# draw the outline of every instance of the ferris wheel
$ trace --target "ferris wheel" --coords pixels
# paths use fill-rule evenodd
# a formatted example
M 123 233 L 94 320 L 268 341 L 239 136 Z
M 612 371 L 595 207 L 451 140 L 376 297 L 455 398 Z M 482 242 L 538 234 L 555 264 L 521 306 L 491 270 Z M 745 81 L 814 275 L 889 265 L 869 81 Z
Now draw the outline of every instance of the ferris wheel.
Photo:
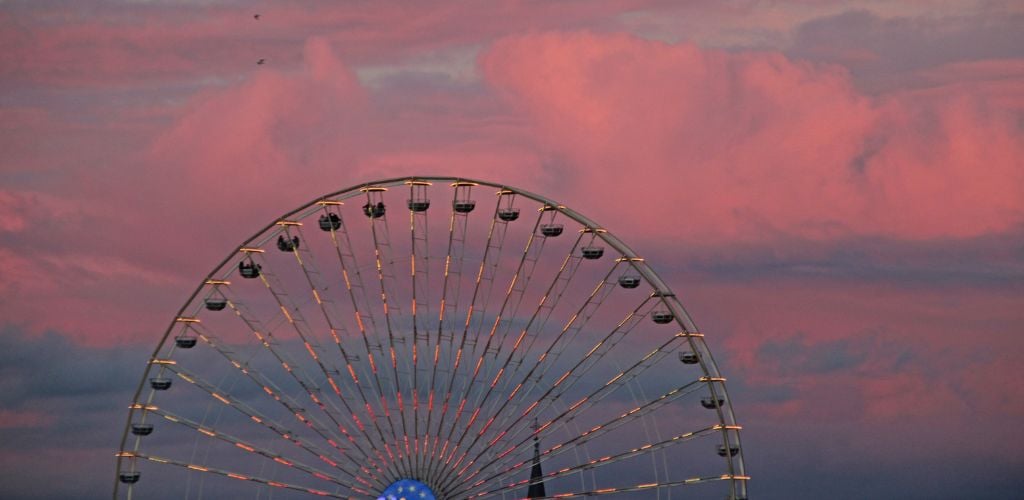
M 114 498 L 500 498 L 747 498 L 741 438 L 724 381 L 701 334 L 675 295 L 644 260 L 610 232 L 574 210 L 536 194 L 491 182 L 441 177 L 386 179 L 330 193 L 281 216 L 232 251 L 200 284 L 169 325 L 151 356 L 130 407 L 117 461 Z

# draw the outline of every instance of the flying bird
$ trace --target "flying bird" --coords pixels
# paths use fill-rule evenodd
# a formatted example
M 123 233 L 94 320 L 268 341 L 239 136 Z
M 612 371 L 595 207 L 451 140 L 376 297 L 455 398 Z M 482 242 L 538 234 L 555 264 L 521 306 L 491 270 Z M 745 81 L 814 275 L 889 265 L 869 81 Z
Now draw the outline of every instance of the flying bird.
M 254 14 L 254 16 L 253 16 L 255 20 L 259 20 L 261 16 L 257 13 L 258 14 Z
M 266 61 L 266 60 L 261 58 L 257 61 L 257 65 L 263 65 Z

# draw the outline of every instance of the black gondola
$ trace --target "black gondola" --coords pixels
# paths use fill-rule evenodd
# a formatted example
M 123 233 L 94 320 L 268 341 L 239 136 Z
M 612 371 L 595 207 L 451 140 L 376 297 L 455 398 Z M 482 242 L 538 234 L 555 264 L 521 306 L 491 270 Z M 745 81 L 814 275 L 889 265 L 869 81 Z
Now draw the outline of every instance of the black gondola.
M 133 435 L 144 436 L 150 435 L 153 432 L 154 426 L 151 424 L 133 423 L 131 426 L 131 431 Z
M 582 248 L 582 254 L 583 258 L 592 260 L 597 259 L 603 256 L 604 251 L 604 247 L 594 246 L 588 246 Z
M 246 262 L 244 261 L 239 263 L 239 272 L 242 277 L 248 279 L 254 279 L 260 276 L 261 265 L 251 262 Z
M 653 321 L 657 324 L 666 324 L 671 322 L 674 318 L 673 313 L 668 311 L 657 311 L 653 312 L 651 316 Z
M 212 297 L 204 299 L 205 308 L 211 311 L 220 311 L 226 308 L 227 303 L 227 299 L 222 297 Z
M 682 363 L 687 364 L 697 364 L 699 361 L 699 355 L 694 352 L 679 352 L 679 359 Z
M 277 242 L 278 249 L 284 252 L 291 252 L 295 250 L 299 247 L 300 241 L 298 236 L 294 236 L 289 240 L 283 235 L 279 235 Z
M 386 212 L 386 208 L 384 202 L 377 202 L 376 204 L 368 203 L 362 206 L 364 215 L 371 218 L 379 218 L 384 216 Z
M 119 472 L 119 480 L 123 483 L 129 484 L 133 484 L 138 482 L 140 478 L 140 472 L 136 471 L 129 472 Z
M 430 204 L 430 200 L 411 200 L 411 198 L 408 202 L 408 207 L 410 211 L 417 212 L 424 212 L 429 208 Z
M 514 221 L 518 219 L 520 213 L 520 209 L 516 208 L 503 208 L 498 210 L 498 217 L 503 221 Z
M 182 335 L 175 338 L 175 343 L 178 348 L 187 349 L 193 348 L 197 342 L 197 337 L 189 335 Z
M 453 210 L 458 213 L 468 213 L 472 211 L 475 207 L 475 201 L 471 200 L 454 200 L 453 203 Z
M 328 232 L 334 230 L 338 230 L 341 226 L 341 221 L 340 216 L 332 212 L 320 216 L 319 221 L 319 226 L 322 231 Z
M 541 224 L 540 227 L 541 234 L 546 237 L 554 237 L 558 236 L 562 234 L 564 228 L 562 224 Z
M 709 409 L 714 409 L 723 405 L 724 405 L 725 401 L 724 397 L 718 397 L 716 405 L 716 399 L 711 397 L 705 397 L 701 399 L 701 404 L 704 408 Z
M 155 390 L 166 390 L 170 388 L 172 384 L 172 380 L 168 378 L 157 377 L 159 378 L 151 378 L 150 383 L 151 387 Z
M 727 457 L 727 456 L 731 457 L 735 456 L 739 453 L 740 449 L 738 446 L 731 446 L 727 448 L 723 445 L 718 445 L 718 455 L 722 457 Z
M 629 275 L 623 275 L 618 278 L 618 284 L 622 287 L 628 289 L 633 289 L 638 287 L 641 282 L 641 277 L 637 276 Z

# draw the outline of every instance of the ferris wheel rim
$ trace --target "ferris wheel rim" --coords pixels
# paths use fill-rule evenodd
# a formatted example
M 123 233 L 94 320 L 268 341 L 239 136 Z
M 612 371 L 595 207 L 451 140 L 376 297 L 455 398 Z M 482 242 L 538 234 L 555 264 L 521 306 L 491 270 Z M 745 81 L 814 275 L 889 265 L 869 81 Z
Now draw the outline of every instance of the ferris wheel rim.
M 152 354 L 135 392 L 122 437 L 115 476 L 121 469 L 122 459 L 128 457 L 125 447 L 140 398 L 162 347 L 166 345 L 171 334 L 181 319 L 210 281 L 230 274 L 233 263 L 247 247 L 260 247 L 278 233 L 271 230 L 299 214 L 304 214 L 301 218 L 309 217 L 313 212 L 309 210 L 326 201 L 343 201 L 371 190 L 418 183 L 450 182 L 454 185 L 461 183 L 497 188 L 499 194 L 506 191 L 541 204 L 544 209 L 553 210 L 578 223 L 621 255 L 620 259 L 629 263 L 654 290 L 651 298 L 657 298 L 674 316 L 673 320 L 686 332 L 693 334 L 686 337 L 694 352 L 699 352 L 698 362 L 707 379 L 724 381 L 720 374 L 717 364 L 692 318 L 670 288 L 636 252 L 611 232 L 582 214 L 545 196 L 503 184 L 470 178 L 449 176 L 402 176 L 357 184 L 315 198 L 284 214 L 257 231 L 225 256 L 201 281 L 181 307 L 164 332 Z M 724 383 L 707 383 L 713 398 L 720 401 L 714 408 L 722 425 L 738 429 L 732 403 Z M 741 482 L 744 493 L 746 479 L 743 455 L 727 457 L 730 479 Z M 723 432 L 724 446 L 740 445 L 740 432 L 735 432 L 732 439 Z M 115 477 L 114 498 L 117 498 L 120 481 Z

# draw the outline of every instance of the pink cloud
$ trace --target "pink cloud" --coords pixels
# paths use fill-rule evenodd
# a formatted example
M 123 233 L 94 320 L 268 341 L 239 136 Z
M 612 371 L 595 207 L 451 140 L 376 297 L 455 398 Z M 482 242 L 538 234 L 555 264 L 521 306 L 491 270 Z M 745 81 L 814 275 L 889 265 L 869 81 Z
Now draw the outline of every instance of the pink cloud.
M 1024 221 L 1024 170 L 1017 161 L 1024 156 L 1024 143 L 1013 110 L 998 109 L 983 88 L 953 88 L 939 97 L 929 93 L 898 93 L 875 99 L 857 92 L 843 68 L 794 61 L 776 53 L 703 50 L 688 44 L 671 45 L 628 36 L 585 33 L 553 33 L 512 37 L 499 41 L 480 60 L 488 81 L 533 122 L 537 137 L 554 156 L 565 158 L 580 173 L 575 192 L 590 192 L 607 201 L 605 214 L 652 222 L 641 211 L 680 215 L 673 223 L 679 232 L 698 236 L 697 244 L 768 240 L 788 236 L 822 240 L 855 236 L 885 236 L 914 239 L 973 236 L 1010 230 Z M 644 172 L 642 179 L 623 184 L 637 168 Z

